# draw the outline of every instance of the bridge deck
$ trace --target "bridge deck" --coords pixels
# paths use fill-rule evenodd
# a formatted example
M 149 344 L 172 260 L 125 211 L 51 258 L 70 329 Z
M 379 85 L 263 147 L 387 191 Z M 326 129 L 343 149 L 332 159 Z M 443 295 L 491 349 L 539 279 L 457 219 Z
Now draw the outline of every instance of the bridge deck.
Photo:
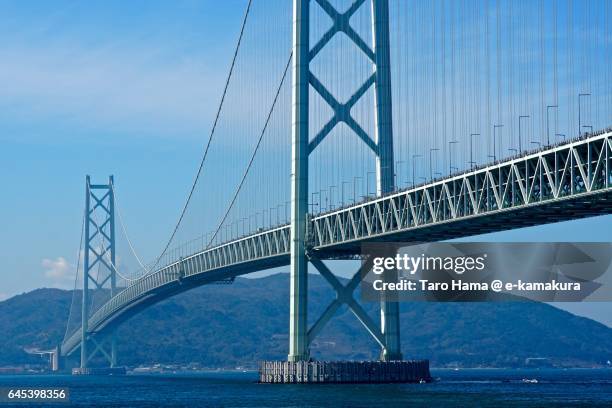
M 610 213 L 612 196 L 612 131 L 602 133 L 503 161 L 437 181 L 311 217 L 309 224 L 309 249 L 321 257 L 359 253 L 361 243 L 379 241 L 429 242 Z M 89 320 L 89 327 L 92 333 L 102 333 L 152 304 L 199 285 L 274 267 L 288 265 L 290 245 L 289 225 L 283 225 L 210 248 L 169 264 L 131 284 L 96 311 Z M 78 330 L 61 346 L 62 355 L 70 354 L 79 347 L 81 338 Z

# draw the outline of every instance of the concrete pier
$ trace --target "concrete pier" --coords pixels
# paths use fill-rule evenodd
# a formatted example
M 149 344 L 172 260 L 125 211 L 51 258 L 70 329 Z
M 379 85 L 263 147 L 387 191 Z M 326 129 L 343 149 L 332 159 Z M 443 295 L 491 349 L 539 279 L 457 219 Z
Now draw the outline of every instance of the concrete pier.
M 72 375 L 96 375 L 100 376 L 105 375 L 103 376 L 110 375 L 126 375 L 126 367 L 100 367 L 96 368 L 86 367 L 84 368 L 78 367 L 72 369 Z
M 264 361 L 259 364 L 259 383 L 414 383 L 431 381 L 428 360 L 411 360 L 409 361 L 300 361 L 296 362 L 284 361 Z

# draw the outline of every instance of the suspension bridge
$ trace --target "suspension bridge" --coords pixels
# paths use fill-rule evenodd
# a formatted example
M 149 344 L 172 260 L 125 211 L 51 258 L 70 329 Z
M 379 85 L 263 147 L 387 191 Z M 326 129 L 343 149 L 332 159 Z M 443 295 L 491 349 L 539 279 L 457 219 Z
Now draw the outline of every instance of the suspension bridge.
M 395 364 L 385 380 L 420 380 L 429 376 L 426 362 L 405 360 L 401 350 L 398 303 L 381 297 L 379 323 L 352 296 L 370 262 L 364 259 L 346 286 L 337 278 L 327 260 L 355 259 L 368 242 L 431 242 L 612 213 L 612 128 L 611 34 L 607 21 L 611 6 L 605 1 L 587 6 L 570 1 L 553 0 L 530 4 L 499 1 L 433 2 L 431 7 L 417 2 L 381 0 L 332 1 L 328 0 L 294 0 L 291 8 L 281 12 L 287 24 L 279 28 L 288 39 L 250 24 L 272 25 L 280 17 L 269 10 L 287 5 L 248 1 L 223 91 L 196 176 L 173 232 L 160 255 L 144 266 L 129 239 L 117 205 L 114 178 L 98 185 L 86 177 L 86 200 L 75 294 L 63 343 L 56 349 L 56 361 L 80 351 L 79 373 L 88 373 L 100 358 L 110 367 L 118 366 L 115 329 L 135 314 L 167 298 L 204 284 L 231 283 L 235 277 L 278 267 L 290 267 L 290 318 L 287 362 L 264 363 L 264 382 L 313 382 L 313 370 L 326 370 L 310 360 L 310 345 L 340 307 L 347 305 L 381 349 L 380 361 Z M 337 293 L 325 312 L 309 326 L 308 312 L 308 266 L 320 273 Z M 116 220 L 140 269 L 130 274 L 118 261 Z M 264 36 L 274 57 L 249 57 L 248 49 Z M 230 102 L 238 105 L 246 119 L 224 114 Z M 214 180 L 229 185 L 214 198 L 208 193 Z M 217 132 L 227 136 L 227 145 L 214 152 Z M 262 64 L 267 75 L 253 77 L 254 61 Z M 194 237 L 200 237 L 178 246 L 179 236 Z M 213 225 L 211 234 L 201 235 L 204 224 Z M 236 148 L 235 156 L 220 151 Z

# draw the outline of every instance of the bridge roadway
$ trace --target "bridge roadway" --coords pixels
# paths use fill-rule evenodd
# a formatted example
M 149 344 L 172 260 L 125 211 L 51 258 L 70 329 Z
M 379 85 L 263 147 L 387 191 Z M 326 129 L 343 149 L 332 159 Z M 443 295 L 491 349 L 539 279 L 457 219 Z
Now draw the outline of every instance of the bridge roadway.
M 309 252 L 319 258 L 358 253 L 363 242 L 430 242 L 522 227 L 612 213 L 612 128 L 606 131 L 512 158 L 449 177 L 310 217 L 308 228 Z M 162 267 L 132 283 L 97 310 L 89 319 L 90 333 L 102 336 L 111 329 L 145 308 L 169 297 L 197 286 L 257 271 L 289 264 L 290 236 L 289 225 L 281 225 L 206 249 Z M 80 347 L 81 334 L 78 330 L 61 345 L 61 355 L 69 355 Z

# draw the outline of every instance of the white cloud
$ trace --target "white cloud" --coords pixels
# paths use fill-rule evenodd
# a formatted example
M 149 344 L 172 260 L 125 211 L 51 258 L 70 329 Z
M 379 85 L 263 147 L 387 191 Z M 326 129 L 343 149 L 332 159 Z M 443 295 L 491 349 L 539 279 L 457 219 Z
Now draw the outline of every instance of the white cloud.
M 42 260 L 41 265 L 45 269 L 44 274 L 46 278 L 52 282 L 50 286 L 60 288 L 71 288 L 75 274 L 75 268 L 62 256 L 52 259 L 46 258 Z

